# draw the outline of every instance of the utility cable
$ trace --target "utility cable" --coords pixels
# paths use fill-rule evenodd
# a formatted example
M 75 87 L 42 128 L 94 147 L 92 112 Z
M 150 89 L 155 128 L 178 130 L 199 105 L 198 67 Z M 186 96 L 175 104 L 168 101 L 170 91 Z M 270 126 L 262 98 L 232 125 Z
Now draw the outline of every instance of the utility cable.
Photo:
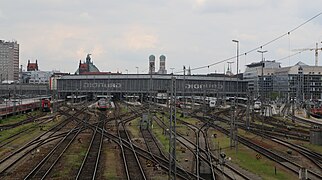
M 258 50 L 263 48 L 263 47 L 268 45 L 284 37 L 285 36 L 289 35 L 290 33 L 295 31 L 322 14 L 322 12 L 321 12 L 316 15 L 312 17 L 306 21 L 292 29 L 286 33 L 283 34 L 269 41 L 258 47 L 252 49 L 244 53 L 227 58 L 211 64 L 198 67 L 194 68 L 191 68 L 191 72 L 193 70 L 197 70 L 211 67 L 212 66 L 225 62 L 236 58 L 238 56 L 243 56 Z M 174 72 L 177 73 L 181 73 L 184 71 L 177 71 L 179 72 Z M 298 54 L 298 53 L 294 54 L 289 56 L 292 56 Z M 289 57 L 288 55 L 287 59 Z

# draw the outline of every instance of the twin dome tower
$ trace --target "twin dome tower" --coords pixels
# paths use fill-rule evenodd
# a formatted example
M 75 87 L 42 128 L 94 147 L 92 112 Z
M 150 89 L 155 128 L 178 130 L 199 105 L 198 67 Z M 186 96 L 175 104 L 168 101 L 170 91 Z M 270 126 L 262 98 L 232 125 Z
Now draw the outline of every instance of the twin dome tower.
M 163 55 L 162 55 L 159 57 L 160 61 L 160 65 L 159 70 L 157 73 L 155 70 L 155 57 L 154 55 L 150 55 L 149 58 L 149 74 L 167 74 L 167 70 L 165 69 L 165 65 L 166 57 Z

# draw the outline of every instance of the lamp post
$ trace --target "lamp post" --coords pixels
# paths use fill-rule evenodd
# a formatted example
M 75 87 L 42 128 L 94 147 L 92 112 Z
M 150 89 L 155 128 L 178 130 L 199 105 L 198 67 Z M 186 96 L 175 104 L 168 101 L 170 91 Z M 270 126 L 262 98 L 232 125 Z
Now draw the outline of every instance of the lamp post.
M 182 92 L 183 98 L 183 117 L 186 117 L 186 106 L 185 91 L 185 85 L 186 87 L 185 80 L 185 73 L 186 69 L 184 65 L 183 68 L 183 74 L 184 72 L 183 77 L 183 92 L 182 90 L 183 94 Z
M 261 87 L 260 92 L 261 108 L 260 106 L 262 117 L 262 140 L 263 138 L 263 125 L 264 127 L 263 123 L 264 113 L 263 109 L 264 111 L 263 106 L 263 97 L 264 99 L 263 94 L 264 96 L 263 89 L 263 85 L 264 87 L 263 83 L 264 83 L 263 75 L 264 59 L 263 54 L 267 52 L 266 50 L 258 50 L 257 52 L 261 53 L 262 58 L 261 63 L 261 79 L 260 83 Z
M 239 66 L 239 41 L 237 40 L 233 40 L 231 41 L 237 44 L 237 48 L 236 46 L 237 50 L 236 49 L 237 56 L 236 54 L 237 62 L 236 60 L 237 66 L 237 70 L 235 71 L 237 71 L 236 73 L 237 77 L 236 75 L 237 81 L 237 90 L 236 88 L 237 94 L 236 92 L 238 98 L 239 89 L 238 84 L 238 80 Z
M 238 150 L 238 126 L 236 122 L 237 121 L 236 118 L 237 118 L 236 115 L 237 106 L 236 105 L 237 102 L 236 95 L 238 99 L 239 88 L 238 85 L 239 85 L 238 81 L 239 77 L 238 79 L 239 65 L 239 41 L 237 40 L 233 40 L 231 41 L 237 44 L 237 48 L 236 52 L 237 54 L 236 58 L 237 58 L 236 64 L 237 62 L 236 77 L 236 81 L 237 79 L 236 84 L 237 86 L 236 91 L 235 102 L 234 115 L 235 119 L 234 117 L 234 123 L 233 121 L 235 130 L 234 136 L 235 136 L 234 138 L 235 146 L 236 154 Z
M 128 86 L 129 88 L 128 83 L 128 69 L 125 69 L 126 73 L 127 71 L 126 82 L 126 93 L 125 91 L 126 97 L 126 102 L 128 98 L 128 93 L 127 95 L 128 91 Z

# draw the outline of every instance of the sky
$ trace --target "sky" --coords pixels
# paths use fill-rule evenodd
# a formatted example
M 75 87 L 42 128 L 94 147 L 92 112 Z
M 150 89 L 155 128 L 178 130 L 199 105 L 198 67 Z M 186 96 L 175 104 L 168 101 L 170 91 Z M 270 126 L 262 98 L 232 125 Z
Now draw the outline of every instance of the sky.
M 166 69 L 171 72 L 170 68 L 174 68 L 174 73 L 181 73 L 183 66 L 194 68 L 205 66 L 205 68 L 193 70 L 191 74 L 222 73 L 227 67 L 227 62 L 218 63 L 225 59 L 236 56 L 237 46 L 232 40 L 239 40 L 239 68 L 241 73 L 245 70 L 245 64 L 261 61 L 261 54 L 255 51 L 244 56 L 245 52 L 258 47 L 288 32 L 314 16 L 322 12 L 321 2 L 316 0 L 176 0 L 27 0 L 0 0 L 0 39 L 9 41 L 16 40 L 20 45 L 20 63 L 25 70 L 29 58 L 32 63 L 37 59 L 40 70 L 56 70 L 73 73 L 77 70 L 80 59 L 84 61 L 88 53 L 92 54 L 92 59 L 95 65 L 102 71 L 137 73 L 147 73 L 149 56 L 156 55 L 156 70 L 159 69 L 159 55 L 166 55 Z M 296 49 L 309 48 L 314 48 L 317 41 L 322 47 L 322 15 L 319 16 L 287 35 L 286 35 L 261 49 L 269 51 L 263 55 L 266 60 L 278 60 L 296 53 Z M 299 61 L 314 66 L 315 59 L 313 51 L 304 51 L 301 53 L 280 61 L 282 66 L 293 65 Z M 237 67 L 236 58 L 232 58 L 232 69 L 235 74 Z

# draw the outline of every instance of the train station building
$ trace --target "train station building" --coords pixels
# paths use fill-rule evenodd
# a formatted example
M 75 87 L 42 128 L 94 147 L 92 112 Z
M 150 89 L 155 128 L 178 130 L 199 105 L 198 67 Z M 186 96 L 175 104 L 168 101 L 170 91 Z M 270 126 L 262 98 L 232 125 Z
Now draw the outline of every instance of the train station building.
M 156 96 L 159 93 L 171 93 L 171 88 L 172 78 L 174 78 L 176 82 L 176 95 L 204 95 L 216 97 L 233 96 L 239 94 L 239 96 L 245 96 L 247 82 L 241 79 L 237 82 L 236 76 L 218 75 L 190 75 L 190 76 L 166 74 L 110 74 L 102 75 L 67 75 L 63 76 L 57 80 L 57 91 L 60 97 L 62 98 L 76 93 L 80 95 L 87 95 L 91 96 L 96 94 L 101 95 L 105 94 L 119 96 L 123 94 L 132 95 L 140 95 L 147 96 L 150 92 Z M 238 88 L 236 87 L 238 82 Z

